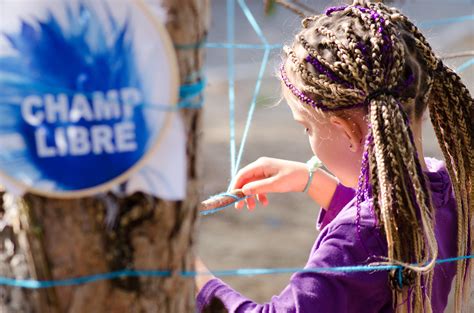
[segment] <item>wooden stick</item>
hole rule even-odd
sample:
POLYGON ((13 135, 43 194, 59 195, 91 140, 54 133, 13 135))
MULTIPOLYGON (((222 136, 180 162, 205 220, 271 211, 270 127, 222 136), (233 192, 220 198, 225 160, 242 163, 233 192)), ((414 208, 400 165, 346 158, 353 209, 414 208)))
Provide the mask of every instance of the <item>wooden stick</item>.
POLYGON ((448 54, 444 55, 441 56, 441 59, 447 59, 458 58, 465 57, 474 56, 474 50, 470 50, 472 51, 465 51, 453 53, 448 54))
MULTIPOLYGON (((236 198, 230 197, 226 195, 217 195, 219 196, 214 196, 200 203, 199 210, 202 211, 212 210, 218 208, 224 207, 233 203, 236 202, 236 198)), ((229 192, 229 194, 231 194, 241 199, 245 198, 245 194, 243 193, 241 189, 236 189, 229 192)))

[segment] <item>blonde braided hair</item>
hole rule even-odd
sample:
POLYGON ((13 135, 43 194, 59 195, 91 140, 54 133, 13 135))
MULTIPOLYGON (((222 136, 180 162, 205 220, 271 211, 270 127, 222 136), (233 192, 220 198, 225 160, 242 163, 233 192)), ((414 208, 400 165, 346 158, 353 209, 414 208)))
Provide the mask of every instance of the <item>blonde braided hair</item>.
MULTIPOLYGON (((409 121, 420 119, 428 106, 432 123, 445 158, 456 199, 458 215, 458 256, 473 254, 474 249, 473 198, 474 142, 474 107, 471 95, 457 74, 443 64, 434 53, 426 39, 412 22, 397 10, 378 3, 372 3, 362 0, 355 0, 352 5, 328 9, 324 15, 308 16, 302 22, 303 29, 297 34, 291 47, 284 47, 288 58, 282 68, 283 82, 303 101, 312 105, 306 109, 329 112, 339 110, 346 111, 360 103, 367 116, 369 131, 358 191, 358 203, 370 183, 374 210, 387 241, 388 249, 387 262, 404 266, 402 286, 394 285, 393 298, 398 311, 432 312, 430 300, 433 270, 438 253, 438 249, 434 231, 434 211, 428 186, 418 158, 409 121), (407 298, 406 305, 399 305, 407 298)), ((457 263, 456 288, 456 309, 461 310, 469 295, 469 281, 471 266, 466 259, 457 263)), ((393 271, 390 274, 393 280, 398 273, 393 271)))

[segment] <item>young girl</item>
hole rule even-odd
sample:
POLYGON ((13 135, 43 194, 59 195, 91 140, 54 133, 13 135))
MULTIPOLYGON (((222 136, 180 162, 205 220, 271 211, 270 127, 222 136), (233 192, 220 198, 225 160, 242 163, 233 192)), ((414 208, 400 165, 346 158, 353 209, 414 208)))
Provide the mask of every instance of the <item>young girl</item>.
MULTIPOLYGON (((474 115, 472 97, 457 75, 442 63, 418 29, 399 11, 381 4, 356 0, 352 5, 327 9, 325 14, 304 18, 301 30, 290 47, 285 47, 286 56, 280 70, 283 92, 295 119, 304 126, 313 152, 336 177, 319 168, 309 175, 305 164, 277 159, 262 158, 242 169, 238 174, 233 188, 243 188, 244 194, 252 196, 246 200, 248 208, 253 208, 257 200, 267 205, 267 193, 306 191, 322 208, 318 222, 321 232, 312 249, 305 269, 376 264, 399 264, 403 270, 363 272, 309 272, 295 273, 284 290, 265 304, 254 303, 211 275, 197 277, 199 310, 204 310, 214 298, 219 299, 229 312, 444 312, 452 282, 455 282, 456 311, 466 310, 469 297, 470 266, 467 260, 436 264, 434 260, 472 254, 474 245, 473 222, 474 115), (424 157, 421 138, 422 117, 427 107, 447 163, 424 157)), ((206 267, 198 260, 195 267, 200 271, 207 271, 206 267)))

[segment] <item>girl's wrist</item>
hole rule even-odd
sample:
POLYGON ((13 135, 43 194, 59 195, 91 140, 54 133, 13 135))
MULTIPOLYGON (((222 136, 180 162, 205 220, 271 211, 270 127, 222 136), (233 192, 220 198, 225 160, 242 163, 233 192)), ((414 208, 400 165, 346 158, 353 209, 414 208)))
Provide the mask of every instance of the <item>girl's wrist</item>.
POLYGON ((302 192, 307 193, 311 187, 313 183, 315 174, 316 171, 321 168, 323 164, 322 163, 315 155, 311 159, 306 162, 306 166, 308 175, 308 178, 304 188, 302 192))
POLYGON ((337 186, 338 180, 324 169, 320 168, 313 173, 313 179, 307 193, 321 208, 327 208, 330 203, 337 186))

